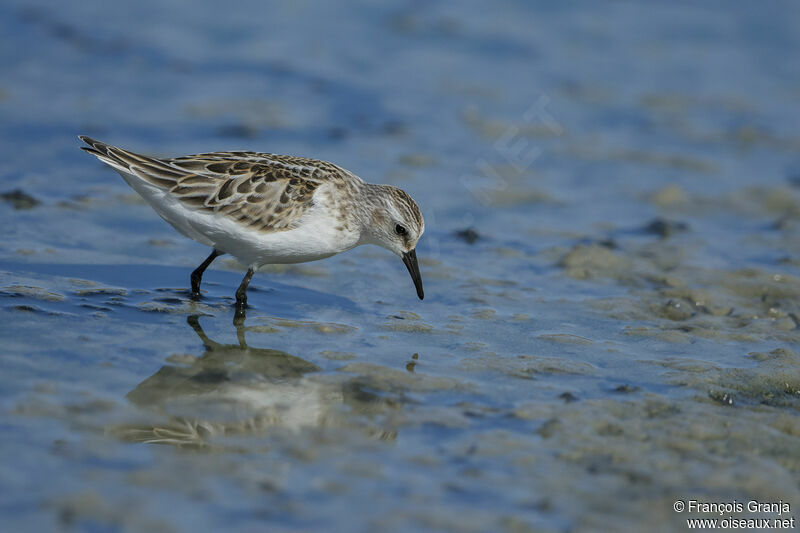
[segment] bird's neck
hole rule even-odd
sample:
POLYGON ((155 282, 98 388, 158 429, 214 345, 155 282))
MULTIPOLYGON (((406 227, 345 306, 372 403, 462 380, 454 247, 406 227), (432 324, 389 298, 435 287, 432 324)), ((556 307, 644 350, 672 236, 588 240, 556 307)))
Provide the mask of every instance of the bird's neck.
POLYGON ((358 186, 354 212, 356 223, 360 231, 360 244, 376 244, 380 245, 380 241, 375 233, 375 229, 385 224, 386 210, 385 206, 386 188, 389 186, 362 182, 358 186))

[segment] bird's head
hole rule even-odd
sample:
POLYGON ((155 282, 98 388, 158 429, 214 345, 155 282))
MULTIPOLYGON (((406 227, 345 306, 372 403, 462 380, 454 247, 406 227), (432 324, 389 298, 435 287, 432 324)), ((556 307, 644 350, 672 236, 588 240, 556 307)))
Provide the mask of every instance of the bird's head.
POLYGON ((369 241, 389 250, 401 257, 411 276, 419 298, 424 299, 423 287, 416 254, 416 246, 425 229, 424 220, 419 208, 413 199, 404 191, 396 187, 385 185, 376 186, 378 193, 373 195, 370 202, 370 208, 369 241))

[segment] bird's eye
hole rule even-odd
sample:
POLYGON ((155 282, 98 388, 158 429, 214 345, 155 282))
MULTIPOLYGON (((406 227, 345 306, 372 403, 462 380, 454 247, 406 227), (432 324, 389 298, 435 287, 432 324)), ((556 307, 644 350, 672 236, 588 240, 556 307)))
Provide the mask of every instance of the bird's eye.
POLYGON ((395 228, 396 233, 399 235, 404 235, 407 233, 407 229, 403 226, 399 224, 397 224, 395 228))

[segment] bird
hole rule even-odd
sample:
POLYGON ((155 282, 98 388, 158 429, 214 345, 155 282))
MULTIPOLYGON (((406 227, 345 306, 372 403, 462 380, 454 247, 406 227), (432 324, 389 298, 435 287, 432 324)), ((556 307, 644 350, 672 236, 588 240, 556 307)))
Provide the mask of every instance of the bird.
POLYGON ((416 252, 417 244, 425 229, 424 219, 416 202, 402 189, 389 185, 368 183, 346 169, 329 162, 309 158, 248 151, 222 151, 170 158, 149 157, 81 135, 79 139, 88 145, 81 148, 112 168, 167 222, 182 235, 213 249, 190 276, 192 299, 199 299, 202 276, 210 264, 219 256, 229 253, 248 269, 235 293, 235 306, 238 313, 247 308, 247 289, 255 271, 263 265, 300 263, 324 259, 364 244, 378 245, 398 255, 406 266, 420 300, 425 298, 416 252))

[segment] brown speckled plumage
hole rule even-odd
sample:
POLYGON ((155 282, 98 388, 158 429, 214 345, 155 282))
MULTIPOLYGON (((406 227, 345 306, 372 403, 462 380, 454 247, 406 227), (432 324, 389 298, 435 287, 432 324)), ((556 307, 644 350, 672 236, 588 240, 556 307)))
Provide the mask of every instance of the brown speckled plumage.
MULTIPOLYGON (((173 158, 154 158, 121 149, 87 137, 81 137, 89 146, 83 149, 110 163, 116 163, 149 183, 167 191, 186 205, 199 210, 207 210, 226 215, 248 228, 264 232, 285 231, 293 228, 305 212, 313 206, 313 194, 322 184, 332 183, 337 191, 337 205, 343 206, 342 197, 352 196, 364 183, 361 179, 339 166, 320 160, 266 153, 237 151, 205 153, 173 158)), ((343 228, 347 229, 352 223, 352 214, 339 207, 343 228)))

